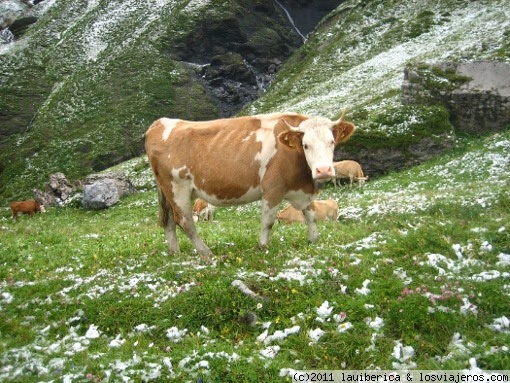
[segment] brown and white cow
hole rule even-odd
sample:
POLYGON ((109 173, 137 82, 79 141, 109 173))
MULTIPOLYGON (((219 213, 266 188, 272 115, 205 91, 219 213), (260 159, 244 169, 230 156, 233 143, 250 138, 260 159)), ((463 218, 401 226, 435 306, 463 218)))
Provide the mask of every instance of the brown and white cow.
POLYGON ((205 221, 212 222, 215 209, 215 206, 200 198, 195 201, 193 208, 193 217, 195 224, 201 217, 205 221))
POLYGON ((280 202, 285 198, 296 208, 303 211, 308 227, 309 241, 317 241, 318 234, 313 212, 309 206, 318 194, 318 183, 325 182, 334 177, 333 152, 335 145, 347 141, 356 128, 352 123, 343 121, 343 115, 336 121, 321 117, 312 117, 290 113, 271 114, 198 122, 164 118, 158 119, 150 126, 145 135, 145 149, 157 182, 160 208, 159 220, 165 231, 170 253, 179 252, 176 231, 176 224, 181 227, 201 255, 211 254, 210 250, 198 235, 193 221, 191 201, 196 198, 201 198, 216 206, 229 206, 262 200, 260 247, 266 247, 269 241, 270 230, 274 223, 280 202))
MULTIPOLYGON (((317 200, 313 201, 310 205, 310 209, 314 212, 314 221, 336 221, 338 214, 338 203, 332 199, 326 200, 317 200)), ((291 205, 287 205, 283 210, 279 211, 277 215, 277 219, 286 223, 304 223, 305 219, 302 211, 296 209, 291 205)))
POLYGON ((34 200, 28 200, 24 201, 20 201, 10 202, 10 206, 12 213, 12 220, 17 220, 18 213, 27 214, 30 216, 38 212, 44 212, 44 207, 34 200))
POLYGON ((352 160, 342 160, 344 161, 334 162, 335 176, 332 180, 336 188, 337 185, 337 179, 348 178, 350 183, 351 189, 354 181, 358 181, 359 186, 363 186, 368 177, 364 175, 361 165, 357 162, 352 160))

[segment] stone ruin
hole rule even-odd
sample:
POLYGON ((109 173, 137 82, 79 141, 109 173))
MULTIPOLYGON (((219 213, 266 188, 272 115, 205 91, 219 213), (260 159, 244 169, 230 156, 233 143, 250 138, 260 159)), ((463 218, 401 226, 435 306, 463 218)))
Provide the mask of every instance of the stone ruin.
POLYGON ((450 120, 456 131, 471 134, 481 134, 500 131, 510 125, 510 63, 495 61, 472 61, 460 63, 440 63, 429 67, 424 70, 420 70, 420 66, 406 69, 402 86, 402 103, 407 104, 419 103, 428 104, 444 104, 450 113, 450 120))

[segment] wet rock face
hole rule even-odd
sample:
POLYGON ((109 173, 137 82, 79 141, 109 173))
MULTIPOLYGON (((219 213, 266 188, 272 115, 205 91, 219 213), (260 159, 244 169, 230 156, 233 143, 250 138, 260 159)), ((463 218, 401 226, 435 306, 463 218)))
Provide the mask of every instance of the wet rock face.
POLYGON ((178 41, 173 41, 169 54, 171 58, 183 62, 192 69, 217 107, 219 117, 229 117, 238 112, 243 106, 259 97, 274 79, 280 66, 303 42, 298 28, 306 24, 305 33, 341 2, 326 1, 329 6, 320 1, 307 2, 290 0, 280 2, 269 0, 259 0, 254 2, 239 2, 237 7, 222 14, 206 15, 193 32, 178 41), (296 21, 292 18, 296 15, 296 21))

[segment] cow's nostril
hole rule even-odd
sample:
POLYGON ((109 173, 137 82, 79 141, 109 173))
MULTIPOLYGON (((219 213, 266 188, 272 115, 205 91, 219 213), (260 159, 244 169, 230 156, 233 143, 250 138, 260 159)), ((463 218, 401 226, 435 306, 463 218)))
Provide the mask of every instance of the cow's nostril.
POLYGON ((325 166, 323 167, 317 167, 316 169, 317 175, 321 176, 328 175, 333 175, 333 168, 330 166, 325 166))

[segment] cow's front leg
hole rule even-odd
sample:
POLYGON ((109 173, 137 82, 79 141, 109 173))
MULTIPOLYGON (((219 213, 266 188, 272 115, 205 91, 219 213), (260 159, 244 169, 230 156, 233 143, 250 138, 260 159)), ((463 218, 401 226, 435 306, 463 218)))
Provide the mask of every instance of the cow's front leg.
POLYGON ((259 244, 260 247, 265 247, 268 245, 270 237, 270 232, 276 218, 278 210, 278 205, 274 206, 275 207, 270 207, 267 201, 263 199, 262 201, 261 224, 261 232, 259 244))
POLYGON ((317 227, 315 220, 315 213, 312 209, 311 211, 310 206, 302 210, 308 229, 308 233, 309 241, 313 243, 317 241, 319 237, 319 235, 317 227))

